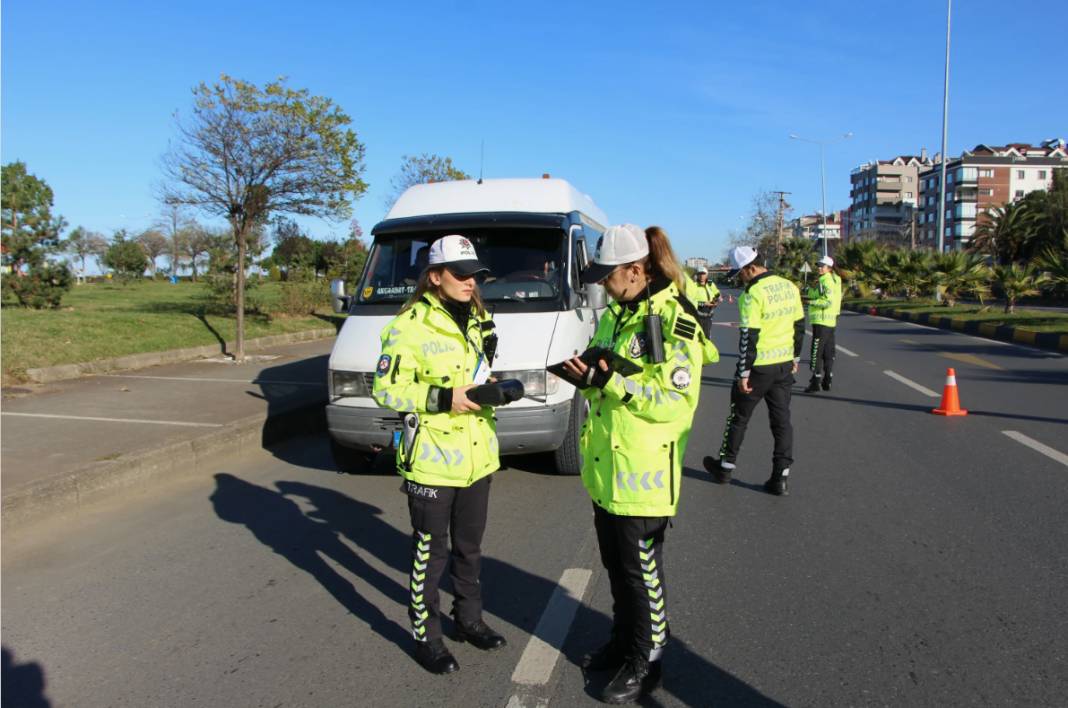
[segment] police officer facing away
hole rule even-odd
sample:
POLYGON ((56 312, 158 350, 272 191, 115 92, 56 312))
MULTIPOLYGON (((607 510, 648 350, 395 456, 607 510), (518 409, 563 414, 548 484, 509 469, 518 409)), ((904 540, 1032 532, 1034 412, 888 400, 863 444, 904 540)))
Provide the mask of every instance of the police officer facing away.
POLYGON ((580 357, 569 359, 564 367, 592 405, 582 436, 582 480, 593 502, 594 522, 602 562, 607 571, 613 600, 613 630, 608 643, 583 659, 584 669, 618 671, 601 696, 608 704, 634 701, 660 683, 661 655, 669 635, 666 608, 663 547, 665 531, 678 506, 683 457, 698 401, 702 364, 718 360, 718 353, 698 328, 693 304, 679 293, 685 281, 664 231, 654 226, 644 232, 633 224, 609 227, 599 243, 594 261, 581 276, 584 283, 602 283, 614 302, 603 312, 591 345, 606 348, 639 366, 641 371, 625 378, 602 358, 589 367, 580 357))
POLYGON ((434 242, 430 248, 427 268, 421 273, 413 295, 398 314, 381 332, 382 352, 376 371, 372 395, 380 405, 404 413, 404 434, 397 448, 397 461, 408 503, 413 530, 409 617, 416 644, 415 659, 428 671, 439 674, 454 672, 460 668, 441 638, 438 585, 449 558, 455 598, 453 610, 458 638, 486 651, 504 646, 506 640, 483 622, 480 584, 481 542, 486 522, 491 474, 500 467, 493 414, 467 398, 466 391, 488 378, 487 343, 493 340, 493 325, 482 304, 474 276, 489 269, 479 261, 471 241, 459 235, 447 235, 434 242))
POLYGON ((824 391, 830 390, 833 376, 832 370, 835 357, 835 335, 837 318, 840 312, 842 296, 842 287, 841 278, 833 271, 834 261, 830 256, 822 256, 818 262, 818 277, 817 286, 808 290, 807 294, 808 314, 812 332, 810 364, 812 377, 805 392, 811 393, 819 391, 821 386, 824 391))
POLYGON ((704 465, 715 483, 725 484, 730 481, 750 417, 761 399, 767 402, 774 445, 772 474, 763 487, 771 494, 784 495, 788 494, 788 479, 792 456, 792 428, 789 409, 793 374, 797 372, 804 335, 804 313, 798 288, 790 281, 770 273, 759 264, 757 252, 749 246, 732 248, 729 255, 730 266, 743 282, 744 290, 739 299, 740 321, 739 358, 735 383, 731 391, 731 405, 718 458, 704 457, 704 465))

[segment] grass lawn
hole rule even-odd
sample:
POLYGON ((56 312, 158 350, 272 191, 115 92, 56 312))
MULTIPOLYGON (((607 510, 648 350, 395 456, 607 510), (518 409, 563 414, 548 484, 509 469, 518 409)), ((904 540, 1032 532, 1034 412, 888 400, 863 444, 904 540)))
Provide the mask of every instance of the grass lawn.
POLYGON ((845 301, 862 307, 877 306, 918 313, 931 313, 966 321, 974 321, 991 324, 995 326, 1008 325, 1024 330, 1036 332, 1052 332, 1068 334, 1068 313, 1052 311, 1021 309, 1019 306, 1014 314, 1006 314, 1002 304, 989 305, 984 308, 974 304, 960 304, 952 308, 938 304, 930 299, 901 300, 895 299, 880 300, 876 298, 846 298, 845 301))
MULTIPOLYGON (((235 317, 220 314, 220 308, 209 301, 206 286, 200 283, 183 282, 175 285, 159 281, 144 281, 126 286, 108 283, 75 285, 65 297, 60 310, 32 310, 4 301, 0 317, 2 322, 2 363, 4 380, 20 380, 25 369, 61 364, 76 363, 139 353, 205 345, 235 339, 235 317)), ((269 335, 330 327, 336 317, 325 303, 318 316, 246 315, 246 339, 269 335)), ((256 290, 258 298, 268 304, 277 298, 280 285, 267 282, 256 290)))

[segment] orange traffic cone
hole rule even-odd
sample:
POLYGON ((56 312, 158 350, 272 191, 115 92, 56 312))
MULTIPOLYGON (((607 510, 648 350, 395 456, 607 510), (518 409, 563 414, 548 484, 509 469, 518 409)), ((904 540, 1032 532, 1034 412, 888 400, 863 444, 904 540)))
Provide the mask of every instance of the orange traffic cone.
POLYGON ((961 408, 959 403, 958 390, 955 375, 955 370, 952 368, 947 368, 947 376, 940 407, 932 410, 933 414, 948 416, 963 416, 967 415, 967 410, 961 408))

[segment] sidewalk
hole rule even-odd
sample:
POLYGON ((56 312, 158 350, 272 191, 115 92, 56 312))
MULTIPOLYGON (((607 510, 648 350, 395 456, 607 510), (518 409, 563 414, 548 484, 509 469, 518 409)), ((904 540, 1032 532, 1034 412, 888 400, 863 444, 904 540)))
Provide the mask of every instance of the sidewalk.
POLYGON ((110 490, 147 483, 157 475, 191 474, 211 458, 266 446, 294 434, 322 427, 326 390, 327 362, 334 338, 256 350, 242 366, 219 357, 39 385, 4 388, 0 436, 3 527, 49 512, 67 511, 110 490))

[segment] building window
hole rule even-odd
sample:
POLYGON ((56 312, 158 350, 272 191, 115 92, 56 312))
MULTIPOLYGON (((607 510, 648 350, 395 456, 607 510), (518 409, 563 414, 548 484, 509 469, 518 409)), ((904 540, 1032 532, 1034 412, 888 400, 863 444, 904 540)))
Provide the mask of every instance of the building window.
POLYGON ((1025 178, 1025 171, 1023 170, 1017 170, 1017 178, 1021 180, 1025 178))
POLYGON ((992 197, 994 193, 994 192, 993 188, 986 188, 981 192, 986 196, 992 197))
POLYGON ((1047 177, 1047 171, 1045 170, 1039 170, 1037 174, 1039 180, 1045 180, 1047 177))
POLYGON ((905 195, 907 199, 912 199, 915 197, 914 196, 913 192, 906 192, 906 195, 905 195))
POLYGON ((1023 198, 1024 194, 1024 190, 1015 190, 1014 199, 1019 199, 1023 198))
POLYGON ((912 183, 913 181, 913 177, 911 176, 906 176, 906 180, 908 183, 912 183))
POLYGON ((989 178, 993 177, 993 169, 980 169, 978 172, 979 177, 989 178))

